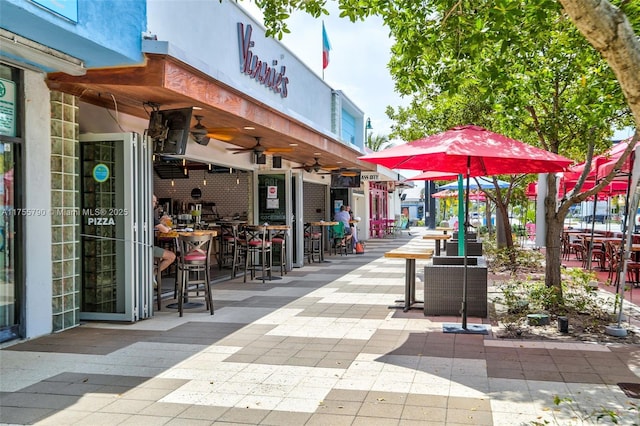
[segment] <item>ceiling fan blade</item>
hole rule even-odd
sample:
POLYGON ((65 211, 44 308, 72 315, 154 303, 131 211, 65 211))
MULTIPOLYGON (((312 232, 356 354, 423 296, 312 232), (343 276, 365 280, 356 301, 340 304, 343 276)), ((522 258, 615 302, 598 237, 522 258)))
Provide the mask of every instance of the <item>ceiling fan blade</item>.
POLYGON ((223 127, 217 128, 207 127, 206 129, 208 137, 214 138, 223 141, 227 142, 232 140, 236 137, 239 132, 238 129, 230 127, 223 127))
POLYGON ((294 148, 286 147, 280 147, 282 148, 275 147, 271 147, 273 148, 268 148, 263 152, 266 153, 289 153, 294 151, 294 148))
POLYGON ((227 148, 227 150, 232 152, 235 153, 240 153, 249 152, 253 150, 253 148, 244 148, 241 147, 237 148, 227 148))
POLYGON ((221 133, 209 132, 208 134, 207 132, 207 137, 213 138, 224 142, 228 142, 233 140, 234 136, 229 134, 221 133))

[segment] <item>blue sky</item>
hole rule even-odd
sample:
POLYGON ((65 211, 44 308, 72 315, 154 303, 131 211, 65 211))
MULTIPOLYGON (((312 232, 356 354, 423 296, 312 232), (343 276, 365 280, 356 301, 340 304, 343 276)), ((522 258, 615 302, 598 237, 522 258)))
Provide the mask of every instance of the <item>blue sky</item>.
MULTIPOLYGON (((370 116, 374 135, 380 134, 388 135, 392 123, 384 113, 388 104, 395 107, 407 105, 409 101, 395 93, 393 81, 387 68, 392 41, 380 18, 376 17, 369 18, 364 22, 351 23, 348 19, 340 19, 335 2, 329 2, 327 6, 331 14, 321 19, 315 19, 304 13, 297 12, 286 22, 292 32, 285 36, 282 41, 292 52, 318 75, 322 77, 322 21, 324 21, 327 34, 331 44, 330 62, 324 73, 324 79, 332 88, 343 91, 364 113, 365 120, 370 116)), ((253 3, 245 0, 238 3, 260 20, 262 16, 253 3)))

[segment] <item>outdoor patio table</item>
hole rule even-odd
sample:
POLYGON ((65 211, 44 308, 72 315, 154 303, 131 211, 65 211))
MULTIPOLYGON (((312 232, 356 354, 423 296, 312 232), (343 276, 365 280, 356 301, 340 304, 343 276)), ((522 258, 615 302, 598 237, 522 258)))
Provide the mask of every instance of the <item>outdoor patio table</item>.
POLYGON ((384 253, 385 258, 401 258, 406 260, 405 277, 405 295, 403 300, 396 300, 404 305, 397 305, 389 306, 389 308, 402 308, 404 312, 406 312, 411 309, 423 309, 423 306, 412 306, 417 303, 423 303, 425 302, 415 300, 416 263, 416 259, 427 260, 433 258, 433 251, 429 249, 428 250, 414 249, 406 249, 400 248, 384 253))
POLYGON ((320 261, 323 262, 329 262, 324 259, 325 242, 326 234, 326 228, 335 225, 336 225, 340 222, 332 221, 320 221, 318 222, 311 222, 312 227, 313 226, 319 226, 321 229, 321 242, 320 261))
POLYGON ((445 245, 447 240, 451 238, 451 235, 442 234, 444 235, 436 234, 427 234, 423 235, 423 240, 434 240, 435 242, 435 255, 440 257, 441 253, 441 241, 445 241, 445 245))
POLYGON ((436 227, 436 230, 441 231, 443 231, 443 234, 446 235, 447 235, 449 231, 454 231, 454 228, 448 227, 436 227))

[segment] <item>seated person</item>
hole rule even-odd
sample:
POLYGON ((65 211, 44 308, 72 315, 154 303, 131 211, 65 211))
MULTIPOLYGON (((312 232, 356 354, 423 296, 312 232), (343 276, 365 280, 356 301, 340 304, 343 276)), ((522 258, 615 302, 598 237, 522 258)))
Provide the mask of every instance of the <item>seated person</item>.
MULTIPOLYGON (((158 266, 160 273, 166 269, 175 261, 176 257, 175 253, 171 251, 158 246, 153 246, 153 254, 154 258, 160 259, 158 266)), ((167 233, 171 231, 171 228, 164 223, 163 224, 163 219, 169 219, 166 216, 161 219, 154 214, 154 229, 162 233, 167 233)), ((153 197, 154 209, 157 205, 157 199, 155 195, 153 197)), ((154 286, 158 284, 155 281, 155 275, 154 278, 154 286)))
POLYGON ((345 205, 342 205, 339 212, 335 214, 334 219, 337 222, 343 222, 344 228, 345 240, 350 240, 352 243, 352 250, 355 243, 353 242, 352 229, 350 226, 351 217, 345 205))

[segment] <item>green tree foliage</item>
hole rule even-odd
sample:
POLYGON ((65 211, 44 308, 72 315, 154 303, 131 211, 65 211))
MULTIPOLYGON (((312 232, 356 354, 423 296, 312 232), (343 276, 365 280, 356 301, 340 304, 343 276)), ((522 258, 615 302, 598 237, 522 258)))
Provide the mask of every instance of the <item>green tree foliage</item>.
MULTIPOLYGON (((442 130, 453 122, 473 121, 490 129, 578 160, 591 159, 591 155, 604 149, 611 134, 611 128, 634 123, 640 128, 640 45, 637 35, 640 31, 640 2, 619 0, 612 2, 618 9, 605 0, 496 0, 484 2, 468 0, 338 0, 340 15, 353 21, 379 14, 395 41, 389 67, 399 93, 413 97, 411 107, 392 113, 399 122, 393 132, 409 141, 442 130)), ((600 188, 571 196, 558 206, 555 195, 556 175, 550 174, 548 180, 549 195, 545 198, 547 283, 561 292, 559 243, 564 219, 571 204, 581 201, 600 188)), ((325 0, 254 0, 265 13, 265 24, 272 35, 288 32, 285 21, 294 10, 303 10, 317 17, 327 13, 325 0)))
POLYGON ((368 134, 366 141, 366 146, 373 151, 379 151, 384 149, 390 146, 390 142, 388 136, 384 135, 376 135, 368 134))

